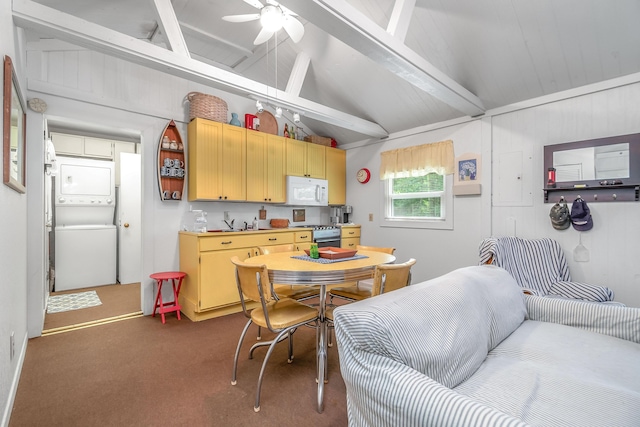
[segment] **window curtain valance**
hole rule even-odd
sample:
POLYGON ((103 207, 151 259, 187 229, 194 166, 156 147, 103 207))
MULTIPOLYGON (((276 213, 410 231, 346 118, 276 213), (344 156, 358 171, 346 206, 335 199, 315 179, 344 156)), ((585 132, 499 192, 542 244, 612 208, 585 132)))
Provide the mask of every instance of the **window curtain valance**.
POLYGON ((392 178, 400 178, 424 176, 433 172, 443 175, 454 174, 454 152, 452 139, 439 142, 409 147, 387 151, 381 153, 380 179, 384 180, 392 178))

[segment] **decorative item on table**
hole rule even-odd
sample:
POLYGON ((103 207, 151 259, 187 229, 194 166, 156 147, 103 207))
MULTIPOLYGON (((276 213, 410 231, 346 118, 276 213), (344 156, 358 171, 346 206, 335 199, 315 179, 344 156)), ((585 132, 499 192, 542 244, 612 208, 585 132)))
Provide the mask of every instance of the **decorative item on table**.
POLYGON ((305 253, 312 258, 340 259, 353 257, 357 254, 357 250, 346 249, 334 247, 325 247, 317 249, 318 253, 317 257, 311 256, 313 245, 318 245, 313 243, 309 250, 305 250, 305 253))
POLYGON ((270 224, 272 228, 287 228, 289 225, 289 220, 287 219, 277 219, 273 218, 275 219, 271 219, 270 224))
POLYGON ((316 259, 320 258, 318 246, 316 243, 312 243, 310 246, 309 254, 308 254, 311 258, 316 259))
POLYGON ((310 142, 316 144, 327 146, 331 146, 331 138, 314 135, 306 135, 304 139, 305 141, 310 142))
POLYGON ((231 125, 240 127, 242 126, 237 114, 238 113, 231 113, 232 117, 229 123, 231 125))
POLYGON ((228 114, 226 102, 220 98, 210 95, 198 92, 190 92, 186 97, 190 104, 189 107, 189 115, 191 120, 197 117, 219 122, 226 123, 228 114))

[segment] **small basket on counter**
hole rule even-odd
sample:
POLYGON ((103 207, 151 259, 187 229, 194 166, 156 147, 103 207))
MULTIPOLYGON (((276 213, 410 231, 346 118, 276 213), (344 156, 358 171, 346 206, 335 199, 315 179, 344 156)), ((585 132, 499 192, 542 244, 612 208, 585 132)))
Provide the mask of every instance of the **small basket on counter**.
POLYGON ((228 110, 227 103, 223 100, 215 96, 197 92, 190 92, 186 97, 189 102, 189 119, 190 121, 197 117, 219 122, 226 123, 227 121, 228 110))
POLYGON ((271 219, 270 222, 270 226, 273 228, 287 228, 289 225, 289 220, 287 219, 271 219))

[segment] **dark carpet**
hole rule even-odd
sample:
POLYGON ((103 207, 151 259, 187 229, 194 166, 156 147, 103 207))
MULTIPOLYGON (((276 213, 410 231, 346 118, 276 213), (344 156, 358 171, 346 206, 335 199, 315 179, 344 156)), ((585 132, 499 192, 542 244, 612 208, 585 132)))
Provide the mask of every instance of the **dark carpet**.
MULTIPOLYGON (((167 315, 167 322, 163 325, 159 317, 140 317, 33 339, 29 341, 9 426, 148 426, 155 425, 178 426, 347 426, 345 387, 340 375, 337 348, 329 348, 329 382, 325 388, 325 411, 321 414, 316 411, 317 385, 315 379, 315 329, 301 327, 294 335, 294 362, 287 364, 287 342, 279 343, 268 364, 262 388, 261 411, 257 413, 253 411, 257 379, 266 348, 257 350, 254 359, 248 359, 248 348, 255 342, 256 326, 249 330, 240 358, 237 385, 230 384, 234 350, 246 318, 239 313, 232 315, 200 322, 192 322, 184 316, 179 322, 174 314, 167 315)), ((263 332, 263 340, 271 337, 263 332)))

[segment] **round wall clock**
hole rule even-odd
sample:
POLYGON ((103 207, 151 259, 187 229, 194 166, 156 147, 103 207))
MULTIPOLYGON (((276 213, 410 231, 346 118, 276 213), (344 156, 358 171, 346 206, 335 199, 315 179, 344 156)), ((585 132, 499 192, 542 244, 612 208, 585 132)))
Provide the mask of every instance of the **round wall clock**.
POLYGON ((371 175, 370 171, 366 168, 361 168, 357 173, 356 177, 358 181, 359 182, 363 184, 368 182, 370 179, 371 175))

